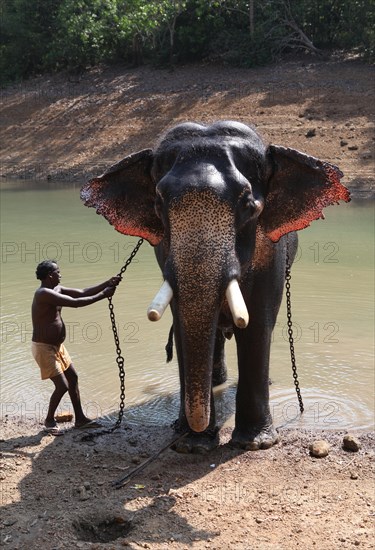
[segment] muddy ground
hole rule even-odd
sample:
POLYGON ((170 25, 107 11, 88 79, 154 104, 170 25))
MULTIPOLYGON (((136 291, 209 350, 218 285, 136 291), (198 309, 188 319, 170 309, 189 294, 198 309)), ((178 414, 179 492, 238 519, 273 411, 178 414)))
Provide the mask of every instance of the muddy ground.
MULTIPOLYGON (((1 542, 10 549, 139 548, 274 550, 305 548, 373 548, 374 494, 373 459, 374 433, 358 433, 361 447, 357 453, 342 449, 343 432, 303 432, 280 430, 281 442, 270 450, 245 453, 229 448, 230 431, 222 429, 219 449, 206 456, 177 454, 169 448, 117 490, 112 484, 162 449, 174 436, 172 428, 130 425, 125 421, 120 431, 91 440, 82 440, 84 434, 70 427, 62 437, 47 436, 35 419, 4 417, 0 476, 3 511, 0 524, 1 542), (308 451, 311 441, 328 439, 331 450, 326 458, 313 458, 308 451)), ((25 179, 31 187, 44 179, 52 184, 82 182, 133 151, 152 146, 158 135, 177 121, 191 120, 207 122, 218 119, 234 119, 256 125, 266 141, 296 148, 338 165, 346 175, 344 181, 356 197, 374 197, 373 97, 374 89, 373 68, 354 59, 324 62, 309 58, 299 58, 265 68, 244 70, 208 66, 182 67, 173 71, 142 68, 101 67, 77 77, 66 75, 46 76, 3 90, 1 111, 2 179, 11 185, 13 175, 25 179)))
POLYGON ((279 550, 305 548, 373 548, 374 538, 374 433, 357 434, 361 447, 357 453, 342 449, 344 432, 312 433, 280 430, 281 442, 269 450, 253 452, 243 452, 229 448, 230 429, 222 430, 219 448, 208 455, 181 455, 168 448, 118 489, 112 484, 144 463, 174 438, 172 428, 128 425, 111 434, 85 441, 86 433, 70 427, 62 437, 46 436, 36 421, 12 418, 5 421, 2 464, 0 472, 3 510, 1 522, 1 538, 5 548, 24 550, 88 548, 92 549, 143 548, 162 550, 166 548, 193 549, 279 550), (324 458, 313 458, 309 451, 310 442, 323 438, 330 443, 330 453, 324 458))

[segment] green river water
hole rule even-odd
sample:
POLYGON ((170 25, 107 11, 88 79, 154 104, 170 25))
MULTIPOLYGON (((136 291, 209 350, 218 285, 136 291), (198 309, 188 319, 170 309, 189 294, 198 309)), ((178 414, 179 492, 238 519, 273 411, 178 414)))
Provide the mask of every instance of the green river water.
MULTIPOLYGON (((373 428, 374 410, 374 203, 367 201, 354 201, 325 209, 326 219, 317 221, 301 232, 298 257, 292 271, 292 300, 297 363, 305 410, 303 417, 298 419, 298 406, 292 378, 286 327, 286 311, 283 303, 274 333, 271 361, 271 405, 276 425, 345 429, 373 428)), ((43 420, 53 386, 50 381, 41 381, 39 371, 30 353, 31 328, 30 309, 33 294, 38 285, 35 275, 36 264, 46 258, 56 258, 61 268, 63 285, 82 288, 102 281, 117 273, 138 239, 121 236, 92 209, 85 208, 79 198, 79 187, 50 186, 37 182, 3 181, 1 189, 1 388, 2 418, 7 414, 43 420)), ((176 359, 166 365, 164 348, 171 323, 169 310, 159 323, 150 323, 146 316, 147 307, 161 285, 161 277, 151 245, 144 243, 113 298, 126 368, 126 417, 129 421, 156 424, 169 424, 176 418, 178 407, 178 377, 176 359)), ((67 329, 66 344, 79 374, 82 400, 87 415, 106 417, 117 410, 119 390, 117 367, 106 299, 87 308, 62 310, 67 329)), ((228 383, 216 390, 218 412, 222 423, 233 424, 235 386, 237 375, 234 339, 227 344, 228 383)), ((70 400, 63 398, 62 409, 71 409, 70 400)))

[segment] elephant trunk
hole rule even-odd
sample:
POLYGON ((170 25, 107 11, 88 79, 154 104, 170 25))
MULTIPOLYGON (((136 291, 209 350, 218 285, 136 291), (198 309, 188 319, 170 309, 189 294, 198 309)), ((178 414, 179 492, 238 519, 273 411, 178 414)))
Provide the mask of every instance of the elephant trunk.
MULTIPOLYGON (((212 374, 216 332, 220 308, 223 302, 228 283, 237 277, 239 272, 238 261, 235 254, 235 240, 234 217, 229 205, 208 191, 187 193, 172 205, 169 212, 171 235, 170 260, 173 272, 173 294, 180 331, 183 368, 186 419, 193 431, 202 432, 210 425, 212 374)), ((241 323, 246 323, 246 314, 241 310, 238 316, 241 323)))
POLYGON ((186 303, 184 297, 180 295, 178 305, 180 324, 180 331, 182 342, 184 373, 185 401, 185 414, 190 427, 194 432, 202 432, 209 426, 211 414, 211 395, 213 360, 218 313, 219 309, 217 303, 208 303, 206 298, 196 289, 194 290, 201 298, 193 301, 188 296, 188 303, 186 303))
MULTIPOLYGON (((205 431, 210 422, 210 394, 213 357, 215 341, 214 336, 216 327, 219 296, 214 299, 214 303, 207 303, 204 286, 201 290, 199 299, 197 299, 198 288, 194 284, 195 288, 190 290, 185 300, 180 294, 179 304, 180 308, 179 316, 182 320, 181 327, 184 336, 185 374, 184 386, 188 389, 185 395, 185 410, 191 428, 197 432, 205 431), (194 299, 190 297, 192 290, 194 299), (195 322, 199 318, 199 325, 195 322)), ((229 308, 232 313, 234 323, 240 328, 246 328, 249 318, 246 306, 236 279, 232 279, 228 285, 225 294, 229 308)), ((148 316, 151 321, 159 320, 172 298, 174 292, 166 279, 148 309, 148 316)))

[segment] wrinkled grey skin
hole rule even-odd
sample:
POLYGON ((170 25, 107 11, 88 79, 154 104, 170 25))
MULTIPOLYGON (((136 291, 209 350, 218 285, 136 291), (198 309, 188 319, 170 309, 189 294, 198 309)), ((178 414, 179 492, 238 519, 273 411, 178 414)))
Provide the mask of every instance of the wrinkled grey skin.
POLYGON ((172 312, 181 388, 181 404, 176 429, 180 431, 188 430, 189 434, 176 445, 179 452, 206 452, 217 444, 217 434, 212 386, 225 381, 224 336, 236 338, 239 376, 236 400, 235 426, 231 442, 233 446, 253 450, 271 447, 278 439, 269 409, 269 361, 271 338, 283 293, 287 245, 292 263, 297 247, 296 230, 301 229, 322 215, 322 208, 341 199, 349 200, 348 192, 340 183, 341 172, 334 166, 294 150, 276 146, 266 147, 254 129, 237 122, 228 121, 206 126, 190 123, 181 124, 171 130, 162 138, 154 151, 146 150, 128 157, 82 188, 82 197, 87 206, 93 206, 121 232, 145 237, 156 249, 157 258, 164 277, 173 288, 172 312), (240 329, 234 325, 225 296, 227 285, 233 279, 238 280, 250 317, 248 328, 240 329))

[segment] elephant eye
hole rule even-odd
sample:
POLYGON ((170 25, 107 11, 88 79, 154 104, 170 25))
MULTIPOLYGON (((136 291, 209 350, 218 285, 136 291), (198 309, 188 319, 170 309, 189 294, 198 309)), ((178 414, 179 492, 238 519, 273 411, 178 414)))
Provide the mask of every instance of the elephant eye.
POLYGON ((246 190, 241 196, 238 203, 237 212, 237 223, 238 223, 237 227, 240 229, 252 220, 256 219, 259 215, 262 209, 261 201, 255 199, 251 190, 246 190))
POLYGON ((256 208, 252 194, 249 192, 244 194, 241 200, 241 205, 242 209, 247 210, 251 215, 256 209, 256 208))

